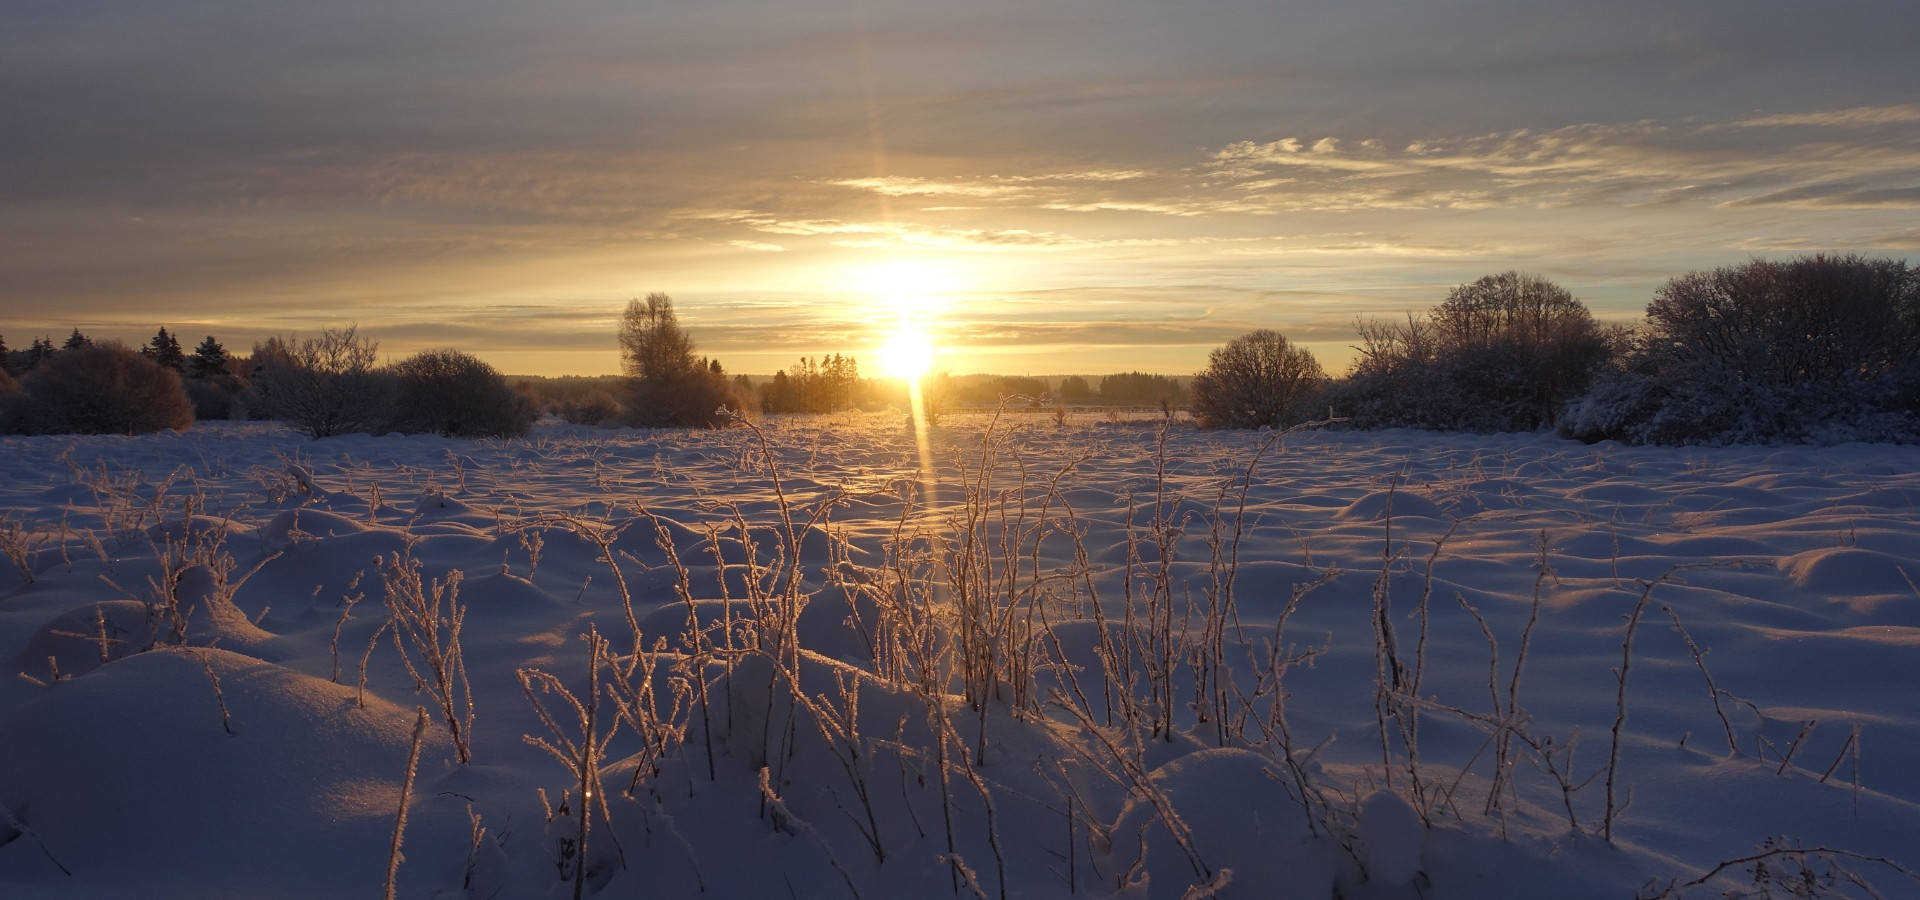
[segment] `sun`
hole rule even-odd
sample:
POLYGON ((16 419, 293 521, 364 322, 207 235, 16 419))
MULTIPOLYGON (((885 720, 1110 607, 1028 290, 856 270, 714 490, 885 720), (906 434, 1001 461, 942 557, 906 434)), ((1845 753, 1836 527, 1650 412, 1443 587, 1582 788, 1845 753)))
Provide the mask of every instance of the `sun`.
POLYGON ((917 383, 929 370, 933 364, 934 346, 931 338, 925 331, 903 321, 900 326, 880 348, 882 367, 887 376, 917 383))

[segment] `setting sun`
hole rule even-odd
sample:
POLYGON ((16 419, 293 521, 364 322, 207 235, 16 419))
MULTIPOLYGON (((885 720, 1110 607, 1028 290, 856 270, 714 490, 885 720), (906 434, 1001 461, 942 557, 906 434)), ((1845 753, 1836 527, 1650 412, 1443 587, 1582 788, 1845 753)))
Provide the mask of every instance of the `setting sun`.
POLYGON ((880 353, 883 371, 887 376, 915 382, 926 374, 931 367, 934 353, 934 345, 929 335, 923 330, 904 323, 880 348, 880 353))

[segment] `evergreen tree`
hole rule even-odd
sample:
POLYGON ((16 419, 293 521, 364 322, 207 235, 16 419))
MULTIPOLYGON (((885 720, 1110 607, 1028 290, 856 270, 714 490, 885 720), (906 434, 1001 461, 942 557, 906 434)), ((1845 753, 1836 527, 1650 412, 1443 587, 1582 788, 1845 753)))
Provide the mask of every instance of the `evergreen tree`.
POLYGON ((33 340, 28 354, 27 369, 32 370, 56 351, 49 337, 44 336, 33 340))
POLYGON ((84 349, 92 346, 93 342, 90 338, 75 327, 61 349, 68 350, 84 349))
POLYGON ((4 336, 0 336, 0 373, 4 373, 11 374, 12 370, 10 359, 10 352, 5 344, 4 336))
POLYGON ((178 340, 162 326, 141 352, 163 367, 179 373, 183 370, 185 357, 178 340))
POLYGON ((220 375, 230 374, 228 366, 231 358, 222 345, 212 335, 208 335, 205 340, 198 345, 193 355, 188 361, 188 371, 192 378, 205 378, 220 375))

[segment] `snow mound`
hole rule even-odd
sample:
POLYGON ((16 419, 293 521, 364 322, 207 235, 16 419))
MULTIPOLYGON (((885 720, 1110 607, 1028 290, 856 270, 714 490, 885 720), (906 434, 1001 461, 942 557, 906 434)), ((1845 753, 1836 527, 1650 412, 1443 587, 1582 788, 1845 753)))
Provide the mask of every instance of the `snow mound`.
POLYGON ((1423 497, 1403 491, 1376 491, 1368 494, 1350 504, 1337 515, 1339 519, 1353 521, 1378 521, 1390 514, 1395 518, 1413 517, 1443 520, 1450 518, 1439 506, 1423 497))
POLYGON ((1781 559, 1780 567, 1794 585, 1817 593, 1832 596, 1850 596, 1915 593, 1915 584, 1920 582, 1920 561, 1897 559, 1887 554, 1859 548, 1835 547, 1801 553, 1781 559))
POLYGON ((1375 792, 1363 802, 1358 814, 1358 821, 1362 860, 1367 871, 1369 881, 1383 887, 1397 887, 1409 884, 1422 868, 1422 853, 1425 831, 1416 812, 1400 794, 1384 789, 1375 792))
POLYGON ((383 830, 369 821, 393 817, 412 729, 413 712, 370 697, 368 709, 355 709, 353 690, 220 649, 162 649, 130 656, 51 687, 0 722, 0 798, 35 830, 46 849, 75 875, 54 886, 96 896, 284 896, 291 885, 380 885, 385 861, 383 830), (223 728, 222 700, 233 734, 223 728))
POLYGON ((1331 896, 1337 870, 1338 845, 1313 839, 1303 807, 1288 792, 1280 765, 1246 749, 1224 748, 1191 752, 1153 770, 1151 780, 1171 808, 1176 823, 1171 829, 1152 801, 1136 795, 1128 800, 1111 831, 1114 855, 1130 860, 1144 839, 1148 869, 1157 876, 1147 887, 1150 899, 1181 898, 1191 884, 1207 883, 1218 871, 1231 870, 1234 884, 1258 886, 1267 896, 1331 896), (1186 850, 1173 830, 1184 832, 1186 850))

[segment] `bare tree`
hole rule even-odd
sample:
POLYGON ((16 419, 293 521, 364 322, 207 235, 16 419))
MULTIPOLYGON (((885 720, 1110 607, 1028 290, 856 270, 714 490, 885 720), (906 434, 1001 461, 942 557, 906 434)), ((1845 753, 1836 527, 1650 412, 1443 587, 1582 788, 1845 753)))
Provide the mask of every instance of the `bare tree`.
POLYGON ((624 371, 632 381, 625 417, 630 424, 645 427, 715 426, 727 421, 719 412, 723 407, 736 412, 745 406, 717 363, 695 359, 693 339, 679 326, 669 295, 655 291, 644 302, 631 299, 624 314, 619 335, 624 371))
POLYGON ((1308 399, 1326 382, 1325 372, 1309 350, 1290 344, 1284 336, 1273 330, 1260 329, 1235 339, 1211 352, 1209 368, 1197 376, 1192 383, 1192 415, 1202 428, 1232 428, 1281 427, 1300 420, 1308 399))
POLYGON ((690 372, 695 368, 694 343, 678 323, 671 298, 666 293, 652 292, 644 300, 630 300, 624 313, 620 333, 623 369, 628 376, 643 381, 661 381, 690 372))
POLYGON ((1409 316, 1406 323, 1372 321, 1360 323, 1361 355, 1347 381, 1336 391, 1338 406, 1360 427, 1424 427, 1444 430, 1495 431, 1529 430, 1556 423, 1566 404, 1585 392, 1594 371, 1607 360, 1611 344, 1608 335, 1571 293, 1541 277, 1511 270, 1455 287, 1441 304, 1423 316, 1409 316))
POLYGON ((271 415, 310 437, 318 438, 359 431, 376 424, 384 413, 387 388, 376 369, 378 343, 359 335, 355 324, 344 329, 326 328, 316 337, 296 341, 274 337, 253 349, 254 385, 258 399, 271 415))

